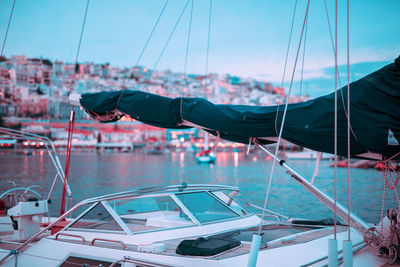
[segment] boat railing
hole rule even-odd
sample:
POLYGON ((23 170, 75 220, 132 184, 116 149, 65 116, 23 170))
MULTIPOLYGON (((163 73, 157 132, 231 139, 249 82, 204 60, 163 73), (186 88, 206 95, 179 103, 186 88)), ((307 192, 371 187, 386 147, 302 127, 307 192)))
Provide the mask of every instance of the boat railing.
POLYGON ((84 237, 79 235, 70 234, 64 233, 57 233, 55 237, 55 240, 58 240, 58 238, 60 235, 65 236, 78 238, 82 240, 82 244, 84 244, 85 246, 86 242, 86 241, 84 237))
POLYGON ((180 267, 180 266, 175 264, 171 265, 170 264, 160 263, 156 261, 149 260, 145 260, 137 259, 125 256, 123 257, 125 258, 116 261, 112 263, 109 267, 114 267, 122 263, 132 263, 139 266, 148 267, 180 267))
POLYGON ((94 238, 91 243, 92 246, 94 246, 95 242, 98 241, 105 242, 118 243, 122 245, 125 251, 128 247, 127 246, 125 243, 119 240, 104 239, 102 238, 94 238))
POLYGON ((247 205, 254 208, 258 210, 265 211, 263 212, 270 214, 267 216, 278 218, 278 220, 279 222, 281 217, 282 218, 288 220, 291 218, 289 217, 276 212, 272 211, 268 209, 263 209, 265 208, 256 205, 249 202, 246 202, 247 205))
MULTIPOLYGON (((264 217, 269 217, 274 218, 279 222, 281 222, 281 220, 279 216, 270 214, 266 214, 268 215, 264 215, 264 217)), ((262 213, 259 213, 254 215, 261 217, 262 215, 262 213)))
MULTIPOLYGON (((8 135, 10 138, 14 138, 20 140, 33 140, 43 142, 44 145, 57 171, 58 176, 56 174, 55 179, 59 177, 63 184, 64 184, 64 172, 56 150, 53 141, 51 140, 47 137, 43 136, 22 131, 7 128, 1 127, 0 128, 0 133, 8 135)), ((72 193, 68 183, 67 186, 67 192, 69 197, 71 198, 72 197, 72 193)), ((50 196, 49 194, 48 199, 50 196)))
POLYGON ((0 198, 8 197, 8 206, 14 206, 18 204, 18 202, 27 200, 28 192, 30 192, 36 195, 39 199, 43 199, 43 191, 41 187, 42 186, 34 185, 35 186, 23 187, 15 187, 8 190, 4 192, 0 195, 0 198), (31 188, 40 188, 41 190, 41 194, 37 192, 33 189, 31 188), (22 193, 17 193, 19 191, 22 193))
POLYGON ((27 193, 30 191, 32 191, 32 188, 36 188, 39 189, 40 193, 40 199, 43 199, 44 195, 42 186, 38 185, 32 185, 28 187, 27 187, 24 192, 24 199, 27 200, 27 193))

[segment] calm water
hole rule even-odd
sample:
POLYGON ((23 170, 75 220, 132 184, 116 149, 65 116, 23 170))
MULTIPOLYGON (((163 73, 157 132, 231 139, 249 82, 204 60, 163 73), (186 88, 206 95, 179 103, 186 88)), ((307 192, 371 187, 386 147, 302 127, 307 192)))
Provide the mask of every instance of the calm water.
MULTIPOLYGON (((241 189, 236 199, 243 203, 250 202, 263 207, 267 184, 272 162, 265 159, 265 155, 260 153, 245 155, 244 153, 222 152, 217 153, 217 162, 213 164, 197 164, 193 154, 186 152, 171 152, 160 155, 149 155, 138 152, 130 153, 99 153, 95 151, 79 152, 74 151, 71 158, 70 175, 70 183, 73 194, 73 203, 89 197, 144 187, 179 184, 183 182, 202 184, 221 184, 237 186, 241 189)), ((0 151, 0 192, 4 192, 11 184, 6 182, 11 179, 20 185, 28 186, 32 184, 42 185, 46 196, 49 191, 56 172, 46 151, 35 151, 31 156, 12 151, 0 151)), ((314 219, 333 217, 333 214, 286 174, 278 164, 273 179, 268 204, 268 208, 289 216, 314 219)), ((351 169, 351 201, 352 209, 361 217, 370 223, 379 221, 382 203, 383 183, 383 174, 373 169, 351 169)), ((332 195, 333 189, 333 178, 334 169, 329 166, 329 161, 321 161, 319 173, 315 183, 324 191, 332 195)), ((347 169, 338 168, 338 200, 347 204, 347 169)), ((298 161, 291 161, 292 166, 308 177, 312 177, 314 170, 315 161, 298 161)), ((62 184, 59 180, 52 196, 51 215, 57 215, 62 188, 62 184)), ((388 191, 386 199, 386 208, 394 208, 396 204, 393 191, 388 191)), ((61 154, 60 161, 65 164, 65 155, 61 154)))

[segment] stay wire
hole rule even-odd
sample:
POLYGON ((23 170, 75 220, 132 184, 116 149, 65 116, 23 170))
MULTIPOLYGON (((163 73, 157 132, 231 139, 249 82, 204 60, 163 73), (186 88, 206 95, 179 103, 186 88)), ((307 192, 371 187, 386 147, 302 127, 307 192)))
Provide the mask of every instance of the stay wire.
MULTIPOLYGON (((347 172, 348 177, 347 178, 347 184, 348 204, 347 202, 348 208, 348 225, 350 225, 350 217, 351 213, 350 208, 351 201, 350 200, 350 77, 350 52, 349 41, 350 37, 349 32, 349 0, 347 0, 347 111, 348 115, 347 120, 347 161, 348 165, 347 172)), ((351 240, 350 227, 348 227, 348 238, 349 242, 351 240)))
POLYGON ((191 30, 192 24, 193 8, 194 4, 194 0, 191 0, 191 9, 190 13, 189 26, 187 39, 186 50, 185 56, 184 73, 184 77, 183 77, 186 82, 186 75, 187 67, 188 55, 190 43, 191 30))
MULTIPOLYGON (((285 108, 283 113, 282 122, 280 128, 278 139, 276 145, 275 154, 275 158, 276 158, 279 151, 279 147, 283 131, 283 128, 286 116, 289 99, 291 92, 292 87, 295 73, 299 54, 303 37, 306 21, 308 14, 310 2, 310 0, 308 0, 307 3, 306 11, 305 16, 303 22, 300 38, 299 43, 297 49, 296 56, 294 64, 288 93, 286 99, 285 104, 285 108)), ((265 216, 265 212, 268 200, 271 184, 272 178, 274 171, 276 160, 274 160, 272 166, 269 178, 266 196, 265 198, 263 210, 259 227, 258 231, 258 235, 262 234, 261 233, 262 226, 262 222, 265 216)))
MULTIPOLYGON (((288 44, 286 54, 283 72, 280 89, 281 88, 283 88, 283 85, 286 72, 288 58, 292 36, 294 23, 297 6, 297 0, 295 2, 292 18, 292 21, 290 31, 288 44)), ((277 124, 278 117, 279 111, 279 105, 277 105, 277 108, 275 120, 275 129, 276 135, 278 135, 277 124)))
MULTIPOLYGON (((328 27, 330 35, 332 50, 335 55, 335 53, 334 44, 332 34, 331 25, 329 17, 329 14, 326 2, 326 0, 324 0, 325 11, 327 19, 328 27)), ((347 112, 343 95, 343 91, 341 90, 341 94, 343 109, 346 116, 348 119, 349 115, 347 113, 347 112)), ((357 136, 356 136, 354 131, 350 123, 350 130, 355 140, 358 140, 357 136)), ((337 75, 339 86, 341 88, 341 83, 339 71, 337 75)))
MULTIPOLYGON (((75 71, 78 63, 78 59, 80 52, 81 45, 86 21, 88 10, 90 0, 87 0, 84 17, 81 28, 80 36, 79 40, 76 54, 75 58, 74 67, 74 73, 75 71)), ((72 78, 70 87, 69 92, 70 93, 71 93, 73 89, 73 83, 72 78)), ((71 108, 72 110, 72 107, 71 108)))
POLYGON ((139 63, 150 41, 156 28, 157 27, 160 20, 164 12, 169 1, 170 0, 166 0, 166 1, 156 21, 155 25, 154 25, 150 34, 146 41, 144 46, 135 64, 135 66, 138 66, 139 63))
POLYGON ((164 45, 162 50, 153 67, 153 70, 155 70, 157 66, 169 43, 180 21, 190 1, 191 0, 187 0, 187 1, 179 16, 177 21, 174 26, 165 44, 164 45))
POLYGON ((337 75, 337 28, 338 8, 338 4, 337 0, 335 0, 335 54, 335 86, 334 97, 335 95, 334 108, 334 240, 337 240, 337 130, 338 126, 337 125, 337 80, 338 82, 337 75))
POLYGON ((15 4, 16 0, 14 0, 12 6, 7 26, 5 36, 3 40, 0 56, 3 56, 4 49, 6 42, 8 34, 9 29, 11 22, 12 17, 15 4))
POLYGON ((83 20, 80 34, 80 38, 79 39, 77 51, 75 59, 75 65, 77 64, 80 51, 81 45, 82 40, 85 26, 86 22, 86 21, 88 10, 90 0, 87 0, 85 12, 84 16, 84 20, 83 20))
POLYGON ((308 15, 307 17, 305 29, 304 38, 303 52, 302 59, 301 77, 300 82, 300 91, 299 93, 301 98, 302 94, 303 77, 304 69, 305 54, 306 48, 307 33, 308 25, 308 15))
POLYGON ((207 47, 206 56, 205 76, 205 79, 207 79, 208 73, 209 54, 210 40, 211 23, 212 7, 212 0, 210 0, 209 12, 208 29, 207 47))

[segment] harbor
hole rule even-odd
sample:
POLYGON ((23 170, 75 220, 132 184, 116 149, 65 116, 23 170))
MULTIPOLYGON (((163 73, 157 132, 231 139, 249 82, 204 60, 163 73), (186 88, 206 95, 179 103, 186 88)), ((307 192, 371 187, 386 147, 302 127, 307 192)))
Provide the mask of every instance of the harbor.
POLYGON ((399 1, 389 0, 385 3, 346 1, 242 2, 179 0, 133 1, 47 1, 8 0, 0 2, 0 221, 0 267, 72 267, 76 266, 139 267, 354 267, 400 266, 400 199, 398 191, 400 180, 400 47, 398 19, 399 1))
MULTIPOLYGON (((271 169, 272 159, 267 160, 265 155, 254 151, 248 155, 244 152, 217 152, 217 161, 213 164, 198 164, 194 153, 184 151, 180 152, 172 151, 157 155, 153 155, 137 151, 133 153, 87 151, 73 151, 73 156, 71 160, 70 183, 72 194, 72 205, 86 198, 122 191, 126 189, 136 189, 160 185, 164 186, 183 183, 192 184, 204 184, 215 183, 240 187, 240 194, 236 197, 244 204, 250 202, 258 206, 262 206, 264 200, 268 175, 271 169)), ((14 181, 19 185, 27 187, 32 184, 39 184, 48 194, 56 172, 46 150, 34 150, 29 154, 14 152, 10 150, 2 150, 0 154, 1 163, 0 170, 2 174, 1 192, 5 191, 13 186, 9 181, 14 181)), ((332 218, 332 213, 322 204, 318 203, 300 186, 288 178, 283 169, 276 169, 276 178, 271 190, 271 204, 270 209, 294 217, 314 219, 332 218)), ((383 183, 377 176, 383 178, 383 173, 375 169, 352 169, 352 207, 356 213, 367 221, 374 222, 379 221, 383 183)), ((332 176, 334 169, 329 167, 330 161, 321 161, 319 174, 315 182, 327 192, 332 194, 332 176)), ((347 168, 339 168, 338 173, 338 199, 344 202, 347 195, 345 185, 347 174, 347 168)), ((305 175, 312 177, 315 167, 315 160, 295 160, 292 165, 302 169, 305 175)), ((51 212, 55 217, 59 211, 62 185, 57 182, 50 207, 51 212)), ((396 202, 393 192, 388 192, 386 206, 393 206, 396 202)), ((65 154, 60 154, 60 161, 65 161, 65 154)))

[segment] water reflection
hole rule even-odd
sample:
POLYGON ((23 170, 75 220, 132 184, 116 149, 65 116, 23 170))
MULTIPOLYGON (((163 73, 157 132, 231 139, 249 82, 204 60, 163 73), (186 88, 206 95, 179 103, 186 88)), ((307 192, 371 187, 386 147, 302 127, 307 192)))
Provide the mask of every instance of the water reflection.
POLYGON ((179 157, 180 167, 184 167, 185 152, 184 154, 184 152, 180 152, 179 157))
MULTIPOLYGON (((235 152, 217 152, 217 160, 215 164, 198 164, 193 153, 179 152, 166 153, 159 155, 149 155, 137 152, 131 153, 103 153, 74 151, 71 157, 70 181, 74 202, 90 197, 145 187, 178 184, 184 182, 189 183, 222 184, 238 186, 241 190, 238 199, 243 202, 249 201, 262 207, 266 189, 266 179, 271 168, 272 160, 265 160, 265 154, 252 153, 249 157, 243 153, 235 152)), ((292 217, 319 218, 331 217, 332 213, 328 210, 291 178, 286 174, 284 169, 277 167, 273 180, 269 199, 268 208, 279 211, 292 217)), ((20 185, 42 184, 47 194, 55 175, 56 171, 47 153, 30 155, 0 152, 0 192, 4 192, 7 186, 6 180, 14 180, 20 185)), ((351 169, 351 205, 356 214, 370 222, 375 222, 379 220, 382 202, 383 174, 373 169, 351 169)), ((329 161, 321 161, 319 173, 315 181, 316 185, 329 194, 333 195, 333 182, 332 178, 333 169, 329 167, 329 161)), ((347 169, 338 169, 338 200, 347 204, 347 169)), ((291 164, 307 177, 312 177, 316 161, 296 161, 291 164)), ((57 182, 53 196, 53 203, 50 208, 57 211, 62 188, 61 183, 57 182)), ((392 208, 398 206, 393 190, 388 190, 386 198, 386 208, 392 208)), ((65 164, 65 154, 60 156, 60 161, 65 164)))
POLYGON ((233 152, 234 162, 234 166, 237 167, 238 167, 239 163, 239 153, 237 152, 233 152))

